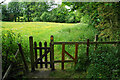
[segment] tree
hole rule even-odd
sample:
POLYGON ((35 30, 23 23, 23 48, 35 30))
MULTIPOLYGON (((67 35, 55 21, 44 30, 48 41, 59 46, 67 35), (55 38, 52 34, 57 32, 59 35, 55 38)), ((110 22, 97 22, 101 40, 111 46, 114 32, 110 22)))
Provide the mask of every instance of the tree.
POLYGON ((9 19, 9 15, 7 9, 7 5, 2 5, 2 21, 8 21, 9 19))
POLYGON ((14 15, 14 18, 13 17, 12 21, 15 20, 16 23, 16 18, 19 17, 20 11, 21 11, 19 6, 19 2, 10 2, 8 5, 8 12, 10 15, 14 15))

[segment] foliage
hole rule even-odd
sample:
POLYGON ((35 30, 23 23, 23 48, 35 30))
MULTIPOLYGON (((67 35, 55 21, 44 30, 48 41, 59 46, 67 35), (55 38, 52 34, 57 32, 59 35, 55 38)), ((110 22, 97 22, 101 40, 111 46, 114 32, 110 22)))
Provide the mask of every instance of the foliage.
POLYGON ((2 5, 2 19, 3 21, 7 21, 9 17, 7 16, 9 15, 7 9, 7 5, 2 5))
POLYGON ((86 71, 89 65, 89 61, 87 56, 82 54, 80 54, 78 58, 78 62, 75 67, 75 70, 78 71, 86 71))
POLYGON ((80 22, 83 23, 87 23, 88 24, 90 20, 89 16, 88 15, 84 15, 84 17, 83 15, 80 22))
POLYGON ((119 69, 120 71, 119 67, 120 63, 119 65, 119 59, 120 57, 118 55, 119 46, 118 48, 117 45, 111 45, 113 46, 109 45, 103 46, 104 45, 100 46, 99 46, 95 52, 91 53, 90 57, 89 57, 91 61, 91 63, 88 69, 88 73, 86 77, 89 78, 116 78, 120 77, 119 74, 119 69))
MULTIPOLYGON (((15 54, 18 48, 18 44, 17 46, 18 43, 22 43, 22 38, 20 34, 15 34, 12 30, 8 30, 6 31, 2 31, 2 73, 4 74, 9 65, 13 62, 15 64, 16 64, 16 66, 20 64, 22 64, 22 59, 20 53, 18 53, 17 58, 15 58, 15 54)), ((25 53, 24 56, 26 57, 26 61, 29 62, 28 57, 29 59, 28 49, 27 48, 25 49, 23 48, 27 47, 25 43, 24 42, 24 46, 22 45, 23 52, 25 53)), ((16 69, 16 67, 14 66, 13 65, 12 70, 16 69)), ((18 69, 20 67, 19 65, 18 69)))
POLYGON ((49 21, 50 14, 47 13, 49 12, 44 12, 40 17, 41 20, 45 22, 49 21))
POLYGON ((87 15, 91 18, 90 19, 89 25, 91 25, 95 27, 97 30, 98 28, 99 33, 98 31, 99 37, 102 37, 103 39, 108 38, 109 41, 118 40, 119 40, 120 35, 119 35, 120 33, 119 32, 120 28, 118 27, 119 23, 119 16, 118 14, 120 13, 120 9, 119 9, 120 7, 119 2, 108 3, 107 1, 106 3, 100 2, 95 2, 85 3, 79 2, 81 3, 75 2, 74 3, 66 2, 67 3, 64 2, 65 5, 71 6, 71 5, 73 6, 71 11, 73 12, 75 10, 79 10, 81 14, 82 13, 84 18, 85 15, 87 15))
POLYGON ((33 20, 33 22, 37 22, 41 20, 40 19, 39 17, 35 17, 33 20))
POLYGON ((10 2, 8 5, 8 13, 10 14, 9 18, 10 16, 10 21, 15 21, 16 23, 16 19, 20 14, 21 10, 19 4, 19 2, 10 2), (12 15, 12 16, 11 17, 11 15, 12 15))
POLYGON ((14 54, 17 50, 18 46, 16 45, 19 41, 18 40, 20 37, 20 35, 16 41, 15 40, 15 34, 11 31, 3 31, 2 34, 2 57, 3 63, 2 64, 3 68, 2 66, 3 70, 3 73, 5 69, 9 66, 12 61, 15 61, 14 54))

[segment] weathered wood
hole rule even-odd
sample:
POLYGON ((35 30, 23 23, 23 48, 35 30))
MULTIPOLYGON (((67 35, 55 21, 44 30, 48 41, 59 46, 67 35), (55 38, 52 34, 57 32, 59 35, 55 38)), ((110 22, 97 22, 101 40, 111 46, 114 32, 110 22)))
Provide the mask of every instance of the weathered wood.
POLYGON ((76 43, 75 46, 75 65, 77 63, 78 57, 77 58, 78 54, 78 43, 76 43))
POLYGON ((29 37, 30 49, 30 53, 31 65, 31 70, 32 72, 35 71, 34 63, 34 59, 33 48, 33 37, 31 36, 29 37))
POLYGON ((87 49, 86 54, 88 57, 89 53, 89 39, 87 39, 87 49))
POLYGON ((64 65, 65 53, 65 44, 63 42, 62 47, 62 70, 64 70, 64 65))
POLYGON ((52 69, 50 70, 55 70, 54 63, 54 43, 53 45, 54 41, 54 38, 52 34, 50 38, 51 42, 50 40, 51 45, 50 49, 51 53, 51 63, 52 69))
MULTIPOLYGON (((45 68, 47 68, 48 67, 47 62, 47 55, 45 55, 45 68)), ((46 40, 44 44, 45 48, 45 53, 47 53, 47 44, 46 40)))
MULTIPOLYGON (((13 63, 11 63, 7 69, 2 79, 3 80, 7 79, 7 78, 12 66, 13 66, 13 63)), ((19 51, 19 48, 15 54, 15 58, 16 58, 19 51)))
MULTIPOLYGON (((82 44, 87 44, 87 42, 58 42, 54 42, 55 45, 60 45, 61 44, 62 46, 63 43, 66 44, 77 44, 75 43, 82 44)), ((89 44, 120 44, 120 41, 115 41, 113 42, 89 42, 89 44)))
POLYGON ((74 61, 76 59, 72 56, 65 50, 65 52, 69 57, 70 55, 70 59, 71 57, 74 61))
POLYGON ((65 44, 77 44, 75 43, 82 44, 87 44, 87 42, 54 42, 55 46, 56 45, 58 44, 59 45, 62 44, 60 45, 65 44))
MULTIPOLYGON (((37 51, 36 46, 37 48, 37 44, 38 43, 34 42, 34 46, 35 54, 35 62, 37 59, 37 51)), ((38 68, 38 64, 36 64, 36 68, 38 68)))
POLYGON ((39 60, 43 60, 41 59, 46 56, 50 51, 50 49, 48 49, 48 51, 44 54, 41 56, 40 55, 40 59, 39 57, 35 62, 35 65, 38 61, 39 63, 39 60))
MULTIPOLYGON (((95 40, 93 41, 97 42, 98 40, 98 35, 95 35, 95 40)), ((94 52, 97 48, 97 44, 95 44, 94 52)))
MULTIPOLYGON (((40 57, 42 56, 42 51, 41 46, 42 48, 42 44, 43 43, 39 42, 39 45, 40 49, 39 47, 40 57)), ((40 63, 41 61, 40 68, 43 68, 43 63, 42 65, 43 60, 41 58, 40 63)))
POLYGON ((20 53, 23 61, 26 73, 30 71, 29 70, 24 56, 22 49, 21 44, 18 44, 20 53))
MULTIPOLYGON (((54 63, 62 63, 62 61, 61 60, 58 60, 54 61, 54 63)), ((71 62, 75 62, 72 60, 65 60, 64 63, 71 62)), ((42 64, 40 63, 44 64, 47 62, 39 62, 36 64, 42 64)), ((47 64, 51 64, 49 60, 47 63, 47 64)))
MULTIPOLYGON (((50 52, 50 63, 51 61, 52 57, 51 54, 51 50, 50 52)), ((50 68, 52 68, 51 62, 50 64, 50 68)), ((52 46, 50 41, 50 48, 52 46)))

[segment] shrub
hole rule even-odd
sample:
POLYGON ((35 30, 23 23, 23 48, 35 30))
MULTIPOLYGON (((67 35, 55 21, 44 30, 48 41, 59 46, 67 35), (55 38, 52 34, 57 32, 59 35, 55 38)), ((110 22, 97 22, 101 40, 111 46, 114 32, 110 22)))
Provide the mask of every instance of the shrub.
POLYGON ((104 46, 102 44, 102 47, 98 47, 98 49, 90 56, 91 62, 91 63, 88 69, 88 73, 86 77, 89 78, 116 78, 120 77, 119 74, 120 69, 119 68, 118 66, 120 66, 119 60, 118 49, 119 49, 118 47, 104 46))
POLYGON ((18 65, 22 63, 21 57, 20 53, 18 53, 17 58, 16 60, 14 54, 15 54, 18 48, 18 43, 22 43, 22 47, 26 61, 29 61, 28 57, 29 58, 28 52, 29 54, 28 49, 26 44, 23 45, 22 41, 23 43, 23 40, 20 34, 16 34, 11 30, 7 30, 9 31, 2 31, 2 74, 4 74, 6 70, 11 63, 12 62, 14 62, 15 65, 16 63, 16 66, 15 66, 11 68, 13 69, 11 70, 15 70, 16 68, 16 67, 17 66, 17 68, 17 69, 21 67, 19 65, 18 67, 17 64, 18 65))
POLYGON ((78 62, 75 67, 75 70, 78 71, 86 71, 88 67, 89 63, 89 61, 86 55, 82 55, 82 53, 79 58, 78 56, 78 62))

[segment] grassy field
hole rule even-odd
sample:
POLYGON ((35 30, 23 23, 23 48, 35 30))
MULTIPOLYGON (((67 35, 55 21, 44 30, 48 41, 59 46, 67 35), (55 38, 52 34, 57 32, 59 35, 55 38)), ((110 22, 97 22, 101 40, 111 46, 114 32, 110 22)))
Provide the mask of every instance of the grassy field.
POLYGON ((36 41, 49 41, 49 39, 51 35, 55 35, 57 32, 58 31, 65 28, 69 28, 74 27, 72 26, 76 24, 71 24, 57 23, 42 22, 2 22, 2 30, 11 30, 16 33, 20 33, 24 39, 28 40, 27 39, 30 37, 28 36, 33 36, 35 42, 36 41))
MULTIPOLYGON (((18 36, 20 34, 22 37, 22 45, 24 53, 26 60, 30 61, 29 52, 26 52, 29 51, 29 36, 33 36, 34 42, 35 40, 38 44, 39 41, 42 41, 44 45, 44 41, 47 41, 49 47, 50 37, 52 34, 54 37, 54 41, 58 41, 56 42, 63 41, 67 41, 65 42, 72 41, 87 41, 88 38, 90 41, 94 41, 94 37, 97 32, 97 30, 91 26, 87 27, 89 26, 87 24, 77 23, 76 24, 60 23, 41 22, 2 22, 2 28, 1 28, 3 33, 1 37, 5 36, 7 37, 5 38, 9 40, 8 41, 4 39, 6 41, 3 41, 5 45, 5 47, 8 47, 9 49, 9 45, 7 44, 10 42, 8 37, 5 35, 9 35, 5 32, 8 30, 12 30, 14 32, 15 36, 18 36), (8 43, 6 43, 7 41, 8 43), (25 51, 26 49, 27 51, 25 51)), ((73 63, 65 63, 65 70, 63 71, 61 71, 61 64, 58 63, 54 65, 56 70, 55 72, 51 72, 50 76, 52 77, 56 77, 67 78, 67 77, 74 78, 82 78, 86 77, 88 78, 94 75, 95 78, 97 74, 97 78, 101 78, 101 74, 102 74, 104 78, 104 75, 109 76, 107 72, 109 72, 112 67, 114 71, 114 66, 116 70, 118 68, 112 64, 116 65, 120 62, 116 62, 118 61, 115 55, 113 54, 117 54, 118 48, 114 45, 108 44, 110 45, 98 45, 98 47, 96 51, 94 51, 94 45, 90 45, 89 50, 89 59, 91 59, 92 63, 91 62, 89 66, 89 61, 87 61, 86 55, 86 51, 87 45, 84 45, 82 44, 78 46, 78 62, 76 66, 75 67, 73 63), (103 67, 103 72, 100 71, 101 67, 103 67), (99 67, 96 67, 96 65, 99 65, 99 67), (101 54, 101 50, 103 51, 101 54), (103 63, 105 60, 105 64, 103 63), (108 64, 110 65, 106 65, 106 63, 108 64), (99 57, 100 55, 101 57, 99 57), (98 59, 100 58, 100 60, 98 59), (105 66, 107 67, 104 67, 105 66)), ((61 60, 62 56, 62 46, 60 45, 55 45, 54 52, 54 59, 57 60, 61 60)), ((75 45, 65 45, 65 50, 73 56, 75 56, 75 45)), ((65 55, 65 60, 67 60, 71 59, 69 56, 65 55)), ((15 47, 10 45, 10 49, 12 47, 13 50, 15 47)), ((17 43, 15 43, 15 45, 17 49, 17 43)), ((7 50, 6 48, 3 50, 7 50)), ((48 58, 49 60, 49 55, 48 58)), ((17 40, 16 38, 15 40, 17 40)), ((100 41, 99 39, 98 41, 100 41)), ((114 74, 113 75, 114 77, 114 74)))
MULTIPOLYGON (((90 27, 89 28, 87 24, 77 23, 73 24, 71 23, 67 24, 69 23, 58 23, 42 22, 2 22, 2 30, 3 32, 8 30, 12 30, 15 33, 16 37, 19 33, 22 37, 23 44, 21 45, 25 48, 26 48, 24 43, 28 43, 26 44, 29 45, 29 36, 33 36, 34 42, 35 40, 38 44, 38 42, 41 41, 43 42, 42 45, 46 40, 48 43, 48 45, 49 47, 50 37, 52 34, 54 37, 54 41, 87 41, 88 37, 89 38, 91 42, 92 40, 93 42, 96 31, 94 28, 90 27)), ((61 60, 62 46, 60 45, 55 45, 55 55, 54 59, 57 60, 61 60)), ((75 45, 66 45, 66 51, 68 51, 72 56, 76 56, 74 55, 75 51, 75 45)), ((83 55, 82 56, 86 54, 86 45, 79 45, 78 56, 79 56, 83 55)), ((61 77, 65 77, 67 76, 67 77, 73 74, 74 73, 69 74, 68 73, 70 72, 68 70, 67 75, 63 76, 62 73, 63 72, 56 71, 57 72, 52 72, 51 75, 53 77, 57 77, 60 72, 61 74, 60 78, 61 77), (55 74, 57 75, 54 75, 55 74)), ((65 67, 66 71, 67 69, 70 70, 68 69, 74 68, 74 64, 72 63, 65 63, 65 67)), ((55 64, 55 68, 59 70, 61 69, 61 64, 57 63, 59 64, 55 64)), ((71 58, 66 55, 65 59, 68 60, 71 58)), ((29 53, 25 53, 26 58, 28 57, 29 53)), ((6 35, 9 35, 5 33, 3 33, 6 35)), ((29 46, 27 47, 28 49, 29 51, 29 46)), ((84 74, 81 76, 85 76, 84 74)), ((49 55, 48 58, 49 60, 49 55)), ((78 76, 79 78, 79 73, 78 76)))
MULTIPOLYGON (((90 41, 93 41, 94 40, 94 36, 96 32, 97 31, 93 28, 88 27, 88 25, 87 24, 75 23, 77 24, 65 23, 58 23, 42 22, 2 22, 2 31, 8 30, 12 30, 16 35, 19 33, 20 33, 23 39, 24 43, 29 43, 29 36, 33 36, 34 41, 38 41, 36 42, 43 41, 41 42, 47 41, 49 46, 50 38, 50 36, 53 35, 54 37, 54 41, 86 41, 89 37, 90 41)), ((61 51, 62 53, 61 45, 57 45, 57 47, 55 44, 55 60, 61 60, 61 51)), ((71 45, 66 45, 66 49, 70 54, 74 56, 75 48, 75 46, 73 45, 69 46, 71 45)), ((86 50, 86 45, 82 45, 82 48, 80 45, 79 48, 80 48, 78 52, 78 53, 83 54, 85 54, 86 50)), ((69 59, 69 57, 66 57, 66 59, 69 59)), ((67 65, 69 64, 64 64, 67 65)), ((60 66, 59 64, 58 67, 60 66)))

